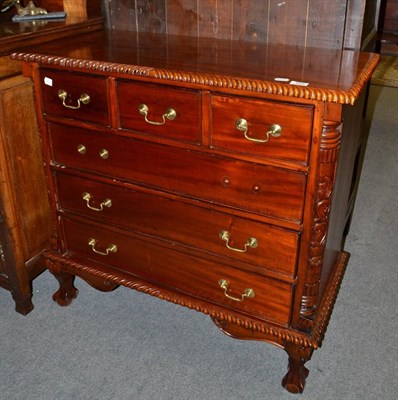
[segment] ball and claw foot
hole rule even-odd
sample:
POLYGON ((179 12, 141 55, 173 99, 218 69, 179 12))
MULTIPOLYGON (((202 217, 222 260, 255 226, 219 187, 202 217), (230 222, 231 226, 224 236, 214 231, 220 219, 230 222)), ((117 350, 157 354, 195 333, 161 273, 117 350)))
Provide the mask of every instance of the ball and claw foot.
POLYGON ((306 379, 309 374, 309 370, 304 366, 304 362, 300 360, 300 361, 289 359, 289 369, 282 381, 282 386, 289 392, 295 394, 299 393, 303 393, 305 385, 306 379))
POLYGON ((78 289, 75 288, 66 290, 67 289, 60 288, 58 291, 53 294, 53 299, 58 305, 63 306, 67 306, 71 304, 72 300, 76 298, 78 294, 78 289))
POLYGON ((53 300, 61 306, 67 306, 71 304, 72 300, 76 298, 78 294, 78 289, 74 286, 74 282, 75 276, 67 273, 62 272, 59 274, 54 274, 58 281, 59 281, 60 287, 53 295, 53 300))

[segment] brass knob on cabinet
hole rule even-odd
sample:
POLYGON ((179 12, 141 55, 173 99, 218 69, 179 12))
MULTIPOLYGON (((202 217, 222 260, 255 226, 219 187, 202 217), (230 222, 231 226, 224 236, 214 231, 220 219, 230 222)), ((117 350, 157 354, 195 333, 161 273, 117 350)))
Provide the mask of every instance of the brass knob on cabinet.
POLYGON ((240 298, 228 294, 228 292, 229 286, 228 288, 229 283, 228 281, 224 279, 220 279, 218 282, 219 286, 224 290, 224 295, 228 298, 234 301, 241 302, 245 300, 245 298, 251 298, 255 297, 255 291, 251 288, 246 288, 240 298))
POLYGON ((281 136, 282 132, 282 128, 280 125, 276 124, 272 124, 269 128, 270 129, 266 132, 266 136, 265 139, 256 139, 252 137, 248 136, 248 124, 247 120, 243 118, 238 118, 240 119, 236 120, 235 125, 236 129, 243 132, 246 139, 253 142, 261 143, 265 143, 269 141, 270 137, 271 136, 276 138, 281 136))
POLYGON ((77 150, 80 154, 84 155, 87 151, 87 149, 85 145, 81 144, 80 143, 77 147, 77 150))
POLYGON ((101 149, 99 152, 100 157, 103 159, 108 159, 109 156, 109 152, 105 149, 101 149))
POLYGON ((78 100, 77 98, 77 106, 66 104, 66 100, 68 96, 68 92, 61 88, 58 92, 58 98, 62 101, 62 105, 66 108, 75 110, 80 108, 81 104, 82 104, 86 105, 90 103, 90 96, 86 93, 81 94, 79 98, 78 100))
POLYGON ((164 114, 162 116, 162 122, 152 121, 147 118, 149 111, 149 107, 145 104, 140 104, 138 108, 139 113, 144 116, 145 121, 150 124, 158 126, 164 125, 166 123, 166 119, 171 120, 171 121, 175 119, 177 115, 176 111, 172 108, 168 108, 164 114))

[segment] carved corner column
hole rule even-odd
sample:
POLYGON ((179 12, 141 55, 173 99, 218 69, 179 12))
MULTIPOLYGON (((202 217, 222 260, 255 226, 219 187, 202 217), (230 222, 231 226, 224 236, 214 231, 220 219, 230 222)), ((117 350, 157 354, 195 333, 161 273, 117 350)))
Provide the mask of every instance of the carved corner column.
POLYGON ((332 198, 336 174, 336 170, 341 138, 341 122, 329 121, 324 121, 321 138, 320 145, 319 167, 318 171, 317 188, 314 201, 310 240, 308 254, 308 267, 304 282, 303 293, 301 301, 300 314, 300 319, 303 327, 312 326, 313 320, 317 310, 321 275, 326 244, 332 198))

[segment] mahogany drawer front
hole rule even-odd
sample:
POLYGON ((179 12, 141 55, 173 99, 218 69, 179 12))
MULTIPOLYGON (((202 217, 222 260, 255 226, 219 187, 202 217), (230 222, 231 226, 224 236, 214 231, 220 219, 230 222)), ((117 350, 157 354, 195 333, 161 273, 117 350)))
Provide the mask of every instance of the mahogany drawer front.
POLYGON ((53 116, 71 118, 78 120, 91 122, 108 126, 110 125, 110 120, 108 100, 107 81, 106 77, 96 76, 60 71, 55 71, 44 68, 41 72, 41 79, 44 108, 44 113, 53 116), (83 104, 88 101, 83 99, 85 95, 89 96, 88 104, 83 104), (63 90, 65 101, 60 95, 63 90))
POLYGON ((120 81, 117 85, 117 93, 119 108, 120 127, 124 129, 128 129, 163 137, 167 137, 188 142, 197 143, 201 143, 201 98, 199 92, 181 89, 176 89, 165 86, 138 83, 130 81, 120 81))
POLYGON ((208 201, 265 215, 269 215, 293 221, 300 221, 302 217, 306 177, 302 174, 280 168, 240 161, 133 139, 112 134, 107 134, 55 124, 49 124, 52 144, 54 162, 71 166, 75 168, 84 169, 135 182, 208 201))
POLYGON ((173 243, 177 242, 242 262, 251 264, 262 269, 275 271, 291 277, 295 274, 298 242, 298 234, 272 226, 221 213, 166 198, 143 192, 62 173, 56 173, 59 206, 62 210, 94 218, 101 223, 112 224, 165 239, 173 243), (254 237, 256 246, 246 245, 254 237))
POLYGON ((313 115, 313 107, 268 101, 219 96, 212 96, 212 147, 242 153, 303 163, 307 163, 311 138, 313 115), (276 124, 281 128, 280 136, 277 132, 276 124), (246 120, 247 130, 245 125, 246 120))
POLYGON ((125 272, 131 273, 141 278, 178 291, 258 317, 285 325, 289 323, 292 298, 292 286, 288 284, 207 260, 142 240, 121 231, 115 232, 92 224, 82 223, 66 218, 62 220, 66 239, 67 251, 73 255, 90 259, 110 266, 125 272), (233 300, 225 296, 224 289, 229 296, 239 299, 246 289, 252 289, 255 297, 247 297, 242 301, 233 300), (220 280, 225 280, 228 286, 227 290, 220 287, 220 280))

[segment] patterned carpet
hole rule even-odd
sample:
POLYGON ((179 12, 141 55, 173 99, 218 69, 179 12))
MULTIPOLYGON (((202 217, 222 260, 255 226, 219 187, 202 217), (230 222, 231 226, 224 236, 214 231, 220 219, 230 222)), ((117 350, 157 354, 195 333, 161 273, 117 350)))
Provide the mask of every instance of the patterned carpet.
POLYGON ((398 87, 398 57, 390 56, 385 56, 383 55, 380 62, 373 75, 371 82, 372 84, 376 85, 392 87, 398 87))

